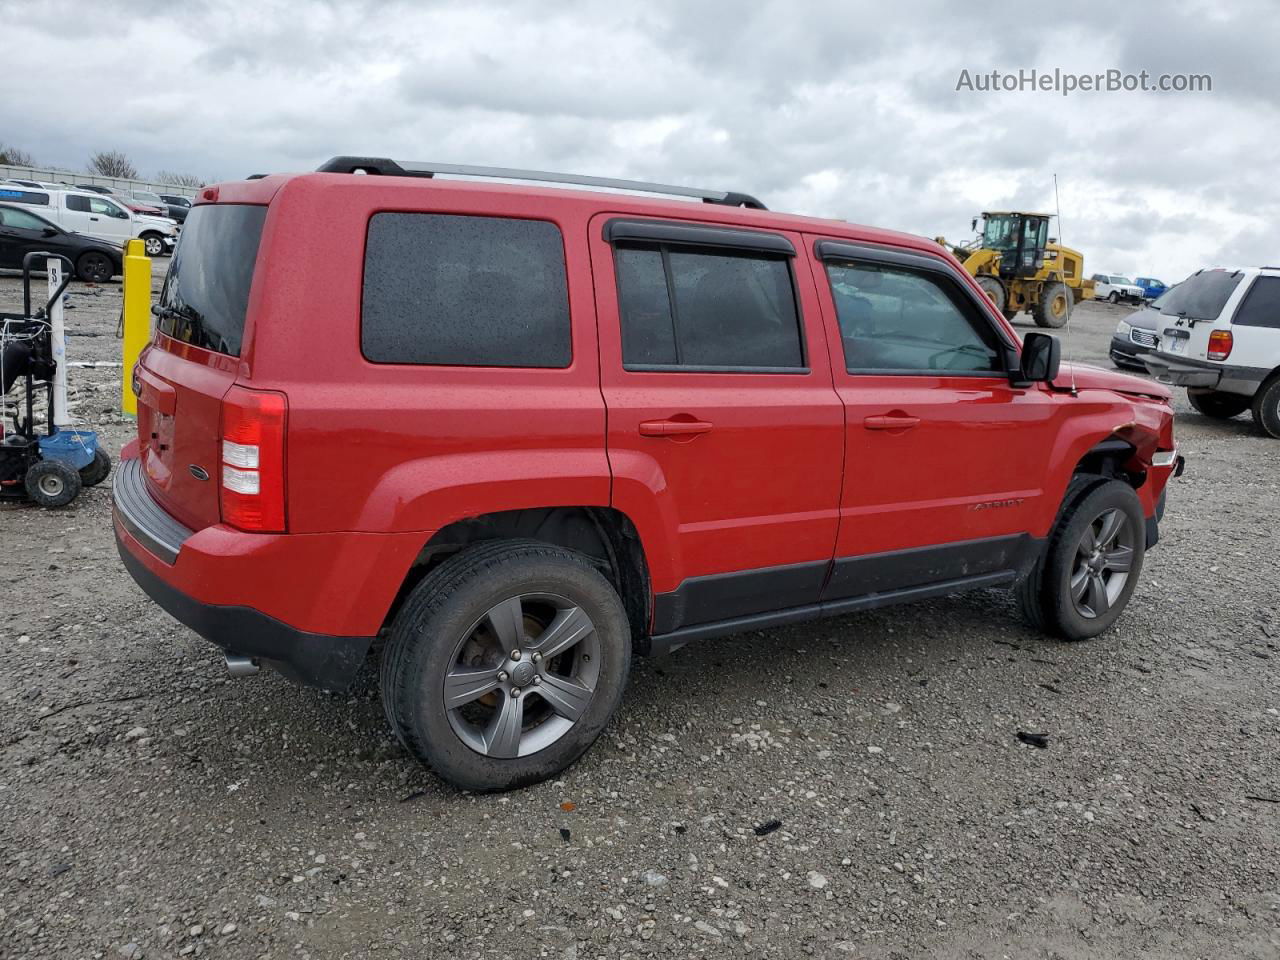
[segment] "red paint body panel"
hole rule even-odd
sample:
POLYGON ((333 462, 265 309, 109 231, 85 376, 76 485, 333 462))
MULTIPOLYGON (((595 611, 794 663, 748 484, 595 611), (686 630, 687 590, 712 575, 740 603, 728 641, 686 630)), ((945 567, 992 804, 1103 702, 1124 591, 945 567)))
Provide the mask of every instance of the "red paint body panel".
MULTIPOLYGON (((220 184, 203 190, 198 202, 269 204, 250 295, 241 357, 229 358, 158 336, 142 357, 138 445, 153 499, 194 532, 170 567, 117 526, 123 545, 169 584, 205 603, 252 607, 303 631, 340 636, 371 636, 381 625, 411 565, 432 532, 462 518, 525 507, 613 506, 639 530, 654 594, 672 591, 689 578, 1020 533, 1046 535, 1076 462, 1098 442, 1117 433, 1139 446, 1139 460, 1172 445, 1172 415, 1164 389, 1147 381, 1078 367, 1078 396, 1042 385, 1018 390, 999 377, 861 377, 846 373, 832 296, 812 245, 820 237, 902 248, 959 264, 929 239, 764 211, 592 192, 396 177, 308 174, 220 184), (360 324, 365 236, 370 217, 385 210, 541 219, 557 224, 564 240, 572 329, 572 362, 565 370, 371 364, 360 355, 360 324), (809 371, 798 375, 624 372, 611 249, 600 234, 603 220, 617 215, 674 219, 782 233, 791 240, 809 371), (233 384, 287 395, 286 530, 284 535, 244 534, 220 523, 217 482, 201 482, 187 471, 190 463, 215 471, 219 456, 221 399, 233 384), (711 423, 710 431, 670 435, 653 421, 711 423), (872 420, 881 416, 918 420, 908 427, 872 420)), ((1152 470, 1139 494, 1150 516, 1170 470, 1152 470)), ((1017 341, 1014 329, 994 313, 991 319, 1017 341)))

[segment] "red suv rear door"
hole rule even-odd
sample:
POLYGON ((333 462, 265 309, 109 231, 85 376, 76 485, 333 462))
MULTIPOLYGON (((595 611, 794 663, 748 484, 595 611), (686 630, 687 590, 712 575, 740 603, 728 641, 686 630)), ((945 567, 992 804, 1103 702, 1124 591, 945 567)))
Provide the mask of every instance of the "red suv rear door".
POLYGON ((832 576, 822 599, 832 601, 970 578, 1003 579, 1034 546, 1027 537, 1039 517, 1060 402, 1039 384, 1024 389, 1012 387, 1005 371, 1005 350, 1014 341, 949 261, 926 254, 810 237, 806 240, 820 253, 813 272, 826 317, 835 386, 846 408, 846 463, 841 500, 841 520, 832 576))
POLYGON ((590 226, 598 312, 602 387, 608 414, 608 451, 613 479, 612 503, 637 523, 646 548, 655 599, 654 632, 816 603, 833 553, 843 454, 843 409, 833 387, 812 275, 800 257, 800 235, 602 214, 590 226))

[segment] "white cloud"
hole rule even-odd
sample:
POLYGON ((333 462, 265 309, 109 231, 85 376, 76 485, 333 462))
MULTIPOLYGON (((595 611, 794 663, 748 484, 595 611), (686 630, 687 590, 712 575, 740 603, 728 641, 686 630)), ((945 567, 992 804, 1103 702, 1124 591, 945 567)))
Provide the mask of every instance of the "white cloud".
POLYGON ((973 214, 996 207, 1052 208, 1055 171, 1062 187, 1064 241, 1084 251, 1087 269, 1142 273, 1174 280, 1209 262, 1274 262, 1280 242, 1277 117, 1280 59, 1272 54, 1279 30, 1266 3, 1133 5, 1088 2, 988 16, 956 3, 916 4, 651 0, 647 2, 232 3, 99 5, 91 18, 75 2, 50 3, 41 11, 0 1, 6 36, 5 94, 0 104, 0 137, 46 161, 80 168, 93 150, 123 148, 145 172, 174 168, 228 179, 258 172, 308 169, 339 153, 552 169, 701 185, 750 192, 774 207, 962 240, 973 214), (1109 68, 1213 74, 1212 94, 956 93, 959 71, 1015 71, 1021 67, 1087 72, 1109 68))

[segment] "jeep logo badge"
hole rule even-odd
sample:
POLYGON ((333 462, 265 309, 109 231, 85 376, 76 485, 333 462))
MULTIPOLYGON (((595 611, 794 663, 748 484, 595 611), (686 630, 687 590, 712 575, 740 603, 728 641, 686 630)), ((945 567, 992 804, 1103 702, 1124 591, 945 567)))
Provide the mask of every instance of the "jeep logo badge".
POLYGON ((209 475, 205 469, 195 464, 191 464, 188 468, 192 476, 198 480, 203 481, 209 481, 209 475))

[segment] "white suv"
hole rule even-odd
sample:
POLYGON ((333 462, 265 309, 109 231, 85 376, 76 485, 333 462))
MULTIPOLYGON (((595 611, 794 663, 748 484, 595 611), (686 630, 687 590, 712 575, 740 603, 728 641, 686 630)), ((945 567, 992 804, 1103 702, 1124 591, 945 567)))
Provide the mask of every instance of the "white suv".
POLYGON ((1189 401, 1196 410, 1208 416, 1225 419, 1251 409, 1256 421, 1271 437, 1280 438, 1280 267, 1218 268, 1200 270, 1168 293, 1160 302, 1159 344, 1156 351, 1143 357, 1145 366, 1158 380, 1187 387, 1189 401))
POLYGON ((1092 278, 1095 284, 1095 290, 1094 295, 1096 299, 1105 299, 1114 304, 1122 301, 1142 302, 1146 295, 1144 290, 1131 279, 1121 275, 1094 274, 1092 278))
POLYGON ((172 252, 180 230, 173 219, 133 214, 119 198, 71 189, 38 189, 0 184, 0 201, 28 205, 37 213, 66 229, 112 243, 121 244, 133 237, 142 238, 147 256, 154 257, 172 252))

